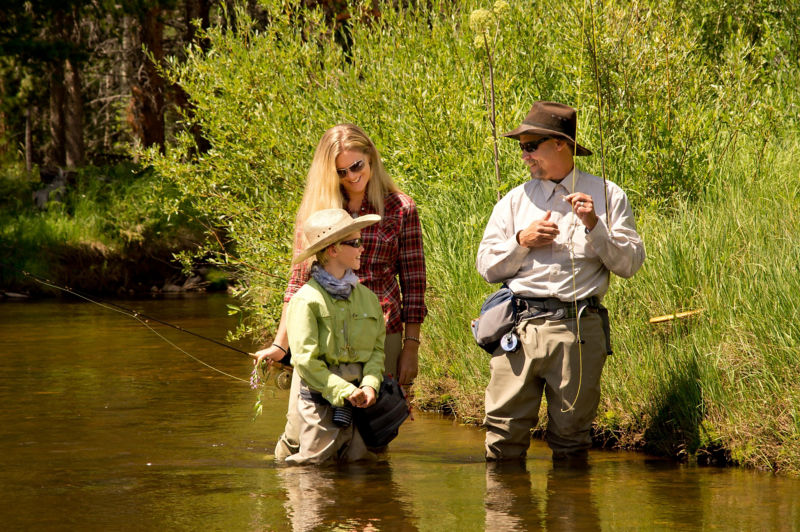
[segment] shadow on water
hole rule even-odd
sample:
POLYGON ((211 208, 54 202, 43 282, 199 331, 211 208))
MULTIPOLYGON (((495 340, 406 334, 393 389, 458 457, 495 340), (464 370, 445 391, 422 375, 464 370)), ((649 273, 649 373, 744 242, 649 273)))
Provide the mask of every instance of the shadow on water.
MULTIPOLYGON (((751 471, 681 465, 639 454, 593 451, 586 467, 560 467, 552 462, 549 449, 539 441, 532 442, 527 463, 491 465, 483 462, 483 432, 438 415, 416 413, 416 420, 406 422, 383 463, 326 468, 288 468, 275 465, 270 456, 283 426, 288 391, 268 388, 265 413, 253 423, 254 393, 247 384, 252 365, 248 358, 175 331, 158 330, 183 349, 240 380, 210 370, 170 346, 135 321, 88 304, 52 301, 0 305, 0 491, 0 522, 5 530, 459 530, 485 530, 748 529, 800 530, 800 481, 751 471)), ((227 315, 228 297, 211 296, 124 303, 138 310, 221 340, 234 323, 227 315)), ((691 382, 672 382, 664 386, 684 397, 691 382)), ((667 393, 662 408, 666 420, 676 418, 667 393)))

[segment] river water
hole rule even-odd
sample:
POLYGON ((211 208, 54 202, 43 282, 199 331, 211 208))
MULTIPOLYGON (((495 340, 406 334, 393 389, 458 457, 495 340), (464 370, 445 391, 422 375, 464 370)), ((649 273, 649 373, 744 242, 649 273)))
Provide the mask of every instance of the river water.
MULTIPOLYGON (((589 469, 555 469, 545 444, 534 441, 525 466, 487 467, 482 458, 482 431, 436 415, 416 413, 392 444, 386 461, 377 465, 319 469, 276 467, 269 458, 284 421, 288 393, 272 385, 266 391, 264 415, 251 420, 255 395, 247 383, 252 366, 247 357, 183 333, 152 324, 168 341, 230 376, 212 370, 173 347, 133 319, 89 303, 63 300, 0 304, 0 522, 3 530, 432 530, 800 530, 800 480, 740 469, 689 466, 634 453, 591 451, 589 469)), ((118 303, 219 340, 235 323, 227 314, 228 296, 212 295, 118 303)))

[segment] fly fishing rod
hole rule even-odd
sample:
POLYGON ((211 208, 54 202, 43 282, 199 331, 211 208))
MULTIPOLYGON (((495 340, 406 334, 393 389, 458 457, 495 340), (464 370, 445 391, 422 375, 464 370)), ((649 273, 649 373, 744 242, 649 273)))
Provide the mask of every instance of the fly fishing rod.
POLYGON ((64 292, 112 311, 117 312, 137 320, 166 342, 196 361, 217 372, 243 382, 249 382, 244 379, 229 374, 212 366, 187 352, 160 334, 148 324, 148 320, 193 336, 252 358, 257 358, 255 354, 240 349, 228 343, 213 339, 182 327, 118 304, 91 297, 68 287, 59 285, 49 280, 19 268, 0 262, 0 265, 14 270, 42 285, 64 292))

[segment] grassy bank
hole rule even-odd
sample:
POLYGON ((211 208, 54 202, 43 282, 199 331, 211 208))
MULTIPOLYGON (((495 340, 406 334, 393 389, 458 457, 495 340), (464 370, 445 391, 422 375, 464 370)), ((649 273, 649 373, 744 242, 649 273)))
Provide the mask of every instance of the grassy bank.
POLYGON ((800 238, 796 230, 800 217, 796 207, 800 194, 796 163, 800 150, 800 140, 796 136, 769 145, 761 162, 743 155, 735 158, 709 180, 707 192, 696 204, 680 204, 671 217, 650 210, 639 217, 648 248, 648 263, 632 282, 617 283, 609 301, 617 317, 615 331, 619 355, 611 360, 606 374, 604 410, 597 428, 608 433, 621 434, 623 442, 639 442, 650 450, 669 455, 697 454, 700 458, 721 450, 732 460, 748 465, 800 474, 800 394, 796 385, 800 359, 800 307, 796 295, 800 286, 800 238), (706 310, 698 316, 661 325, 647 325, 648 316, 701 308, 706 310))
MULTIPOLYGON (((279 1, 266 2, 271 25, 256 29, 242 13, 237 32, 215 27, 206 34, 209 50, 189 49, 184 63, 172 62, 166 72, 192 96, 198 123, 213 149, 197 155, 190 135, 176 137, 164 153, 143 153, 160 178, 231 239, 233 252, 219 258, 240 266, 245 310, 252 318, 242 333, 267 334, 275 324, 288 269, 293 219, 313 149, 323 131, 337 122, 357 122, 373 137, 392 176, 420 205, 430 286, 417 398, 421 404, 450 410, 465 421, 480 421, 489 360, 472 342, 468 326, 490 288, 475 272, 473 258, 495 199, 527 178, 514 142, 498 141, 500 180, 495 178, 492 130, 488 119, 491 59, 498 131, 514 128, 535 99, 558 100, 579 107, 579 139, 597 154, 580 162, 582 169, 600 175, 604 159, 608 177, 629 192, 648 251, 648 262, 634 279, 613 283, 607 302, 613 313, 615 356, 609 361, 597 434, 612 442, 678 457, 728 456, 740 463, 798 473, 796 414, 800 401, 788 378, 797 371, 797 305, 791 295, 797 286, 797 240, 791 235, 797 193, 791 165, 798 143, 800 33, 796 3, 728 1, 713 6, 701 1, 677 4, 649 1, 623 5, 595 2, 444 2, 398 10, 383 5, 380 19, 350 20, 352 48, 344 53, 320 12, 301 12, 279 1), (695 318, 654 327, 646 323, 650 316, 701 307, 707 309, 695 318)), ((177 214, 182 206, 163 202, 177 214)))
POLYGON ((81 169, 56 182, 45 201, 41 193, 39 206, 33 196, 47 186, 39 178, 10 167, 5 168, 0 180, 0 289, 34 295, 58 293, 23 275, 22 270, 77 290, 100 294, 125 295, 150 292, 154 286, 159 290, 167 283, 184 283, 187 277, 172 254, 196 248, 203 236, 201 227, 184 215, 168 219, 153 201, 153 176, 130 163, 111 167, 81 169))

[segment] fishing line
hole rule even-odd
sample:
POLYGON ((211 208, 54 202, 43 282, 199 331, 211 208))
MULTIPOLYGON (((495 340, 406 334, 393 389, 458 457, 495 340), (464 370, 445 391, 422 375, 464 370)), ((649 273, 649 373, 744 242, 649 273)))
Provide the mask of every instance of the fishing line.
MULTIPOLYGON (((579 362, 579 371, 578 386, 575 397, 572 402, 567 408, 561 408, 562 413, 573 411, 579 397, 582 387, 582 376, 583 372, 582 353, 582 343, 579 312, 577 294, 574 239, 575 230, 577 226, 577 214, 574 214, 570 228, 569 247, 572 277, 573 299, 576 327, 576 339, 578 348, 579 362)), ((581 19, 580 36, 581 50, 578 74, 578 94, 576 116, 576 126, 573 150, 573 161, 577 161, 577 152, 579 123, 578 114, 581 107, 582 92, 581 87, 583 75, 583 66, 584 56, 582 43, 585 32, 586 0, 584 0, 581 19)), ((572 176, 572 193, 576 192, 575 187, 576 177, 578 169, 574 162, 572 176)))
POLYGON ((0 262, 4 266, 15 270, 41 284, 75 296, 107 310, 119 313, 135 319, 168 344, 202 365, 216 372, 233 379, 249 384, 249 381, 223 371, 207 363, 183 349, 155 330, 147 321, 153 321, 237 352, 252 357, 252 354, 226 343, 207 337, 173 324, 114 303, 94 299, 70 288, 57 285, 51 281, 21 269, 0 262))
MULTIPOLYGON (((602 125, 602 104, 599 75, 597 65, 597 46, 593 7, 590 3, 591 41, 591 47, 596 88, 600 142, 601 148, 601 171, 603 182, 603 186, 606 221, 607 226, 610 232, 610 217, 609 213, 606 177, 604 141, 602 125)), ((573 296, 574 310, 576 317, 576 337, 578 346, 579 362, 579 374, 578 387, 575 398, 568 408, 561 408, 562 413, 573 410, 581 392, 583 367, 582 360, 582 347, 583 341, 581 336, 580 319, 577 296, 575 265, 574 232, 578 222, 574 220, 570 232, 570 255, 572 271, 573 296)), ((583 45, 581 45, 580 65, 578 75, 578 109, 581 109, 581 103, 582 93, 580 89, 583 75, 583 62, 584 58, 583 45)), ((583 12, 581 18, 581 44, 586 33, 585 21, 586 17, 586 3, 594 0, 585 0, 583 4, 583 12)), ((573 160, 577 157, 578 120, 576 115, 576 127, 573 160)), ((572 191, 575 192, 575 183, 577 171, 577 165, 573 167, 572 186, 572 191)))
POLYGON ((592 30, 592 48, 593 66, 595 78, 597 99, 598 121, 601 151, 601 171, 603 182, 604 198, 606 213, 606 222, 610 231, 610 221, 608 205, 605 156, 604 140, 602 124, 602 103, 599 74, 597 64, 597 50, 595 26, 593 8, 590 15, 592 30))

